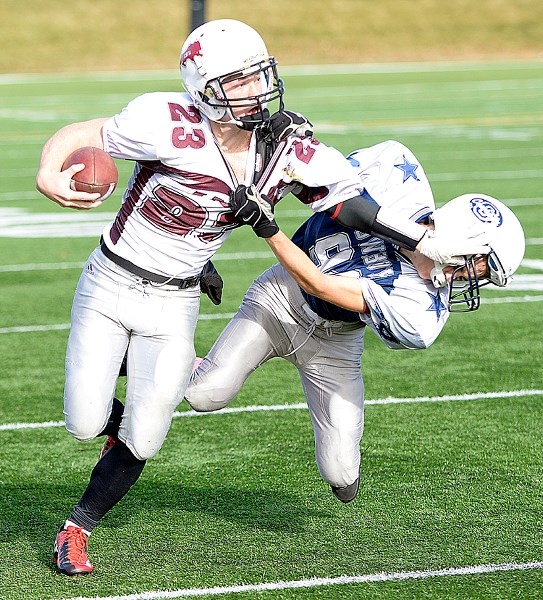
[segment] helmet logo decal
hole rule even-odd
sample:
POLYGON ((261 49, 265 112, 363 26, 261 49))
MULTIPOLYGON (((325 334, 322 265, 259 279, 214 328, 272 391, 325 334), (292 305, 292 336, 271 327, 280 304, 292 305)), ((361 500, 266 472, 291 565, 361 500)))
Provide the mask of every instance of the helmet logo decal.
POLYGON ((488 199, 475 197, 470 200, 470 208, 475 217, 484 223, 490 224, 500 228, 503 222, 503 216, 497 207, 488 199))
POLYGON ((396 164, 393 166, 399 169, 403 172, 403 183, 405 183, 408 179, 412 177, 416 181, 420 181, 417 175, 416 176, 416 171, 419 165, 414 163, 410 163, 403 154, 403 163, 396 164))
POLYGON ((195 57, 197 56, 202 57, 202 54, 200 42, 196 40, 188 46, 188 48, 183 53, 181 57, 181 61, 180 62, 181 66, 186 66, 187 61, 191 60, 195 63, 195 57))

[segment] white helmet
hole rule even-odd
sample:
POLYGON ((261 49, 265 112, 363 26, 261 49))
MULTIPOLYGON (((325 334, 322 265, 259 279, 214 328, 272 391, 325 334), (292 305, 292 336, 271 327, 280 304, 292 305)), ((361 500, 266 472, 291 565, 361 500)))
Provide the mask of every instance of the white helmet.
POLYGON ((235 124, 244 129, 251 129, 269 119, 268 102, 279 99, 278 111, 283 109, 283 82, 278 76, 275 59, 269 55, 264 41, 254 29, 242 22, 230 19, 221 19, 208 22, 195 29, 188 37, 181 48, 180 68, 183 85, 194 101, 198 109, 211 120, 235 124), (223 83, 246 77, 252 76, 260 74, 261 92, 255 95, 242 98, 228 99, 223 87, 223 83), (236 117, 233 108, 253 108, 251 115, 236 117))
MULTIPOLYGON (((449 308, 450 312, 478 310, 480 303, 480 287, 491 283, 499 287, 505 287, 513 274, 518 268, 524 256, 525 248, 525 238, 522 226, 513 212, 502 202, 490 196, 481 194, 464 194, 453 199, 434 212, 431 217, 437 230, 459 231, 467 237, 475 237, 479 234, 484 234, 490 249, 487 259, 488 265, 488 276, 482 277, 477 275, 475 262, 478 256, 465 257, 465 263, 455 267, 449 282, 449 308), (464 280, 455 279, 455 275, 462 272, 464 280)), ((432 278, 437 288, 448 284, 442 270, 447 265, 437 263, 432 271, 432 278)))

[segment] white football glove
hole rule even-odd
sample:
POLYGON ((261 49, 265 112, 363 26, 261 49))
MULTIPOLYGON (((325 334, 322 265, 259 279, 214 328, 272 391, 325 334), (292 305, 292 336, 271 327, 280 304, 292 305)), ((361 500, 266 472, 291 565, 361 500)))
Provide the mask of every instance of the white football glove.
POLYGON ((418 243, 417 248, 420 252, 437 263, 444 265, 459 265, 464 263, 465 257, 480 254, 488 254, 490 250, 488 235, 482 231, 471 237, 467 238, 459 235, 453 236, 449 234, 440 234, 435 231, 428 230, 418 243))

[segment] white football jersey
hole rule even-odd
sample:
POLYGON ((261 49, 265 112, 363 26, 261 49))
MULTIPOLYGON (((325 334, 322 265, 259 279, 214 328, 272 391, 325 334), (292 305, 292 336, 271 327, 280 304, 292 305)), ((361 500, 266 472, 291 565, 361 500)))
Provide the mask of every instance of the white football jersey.
MULTIPOLYGON (((103 238, 109 249, 143 269, 162 275, 182 278, 197 275, 238 224, 234 221, 229 202, 229 194, 240 184, 252 184, 254 169, 247 168, 247 181, 238 181, 216 141, 207 120, 194 106, 188 94, 172 92, 158 92, 143 95, 133 100, 118 114, 107 121, 103 128, 104 148, 115 158, 136 161, 135 169, 123 197, 122 205, 113 223, 104 229, 103 238)), ((301 200, 318 212, 360 193, 360 181, 349 163, 340 152, 310 138, 289 138, 280 143, 258 181, 258 189, 276 202, 286 195, 297 182, 305 185, 305 193, 301 200)), ((257 155, 255 135, 253 134, 247 165, 256 165, 257 155)))
MULTIPOLYGON (((366 302, 367 312, 363 314, 351 312, 304 293, 305 298, 312 310, 325 319, 354 322, 360 319, 373 330, 389 348, 424 348, 430 345, 440 333, 448 317, 446 288, 436 289, 429 280, 423 280, 409 260, 390 243, 373 236, 341 226, 323 213, 311 216, 293 236, 293 241, 305 251, 322 272, 359 278, 362 293, 366 302)), ((366 194, 380 205, 394 210, 396 214, 417 221, 425 220, 435 208, 431 187, 421 166, 410 150, 398 142, 388 141, 372 147, 356 151, 348 157, 358 173, 366 194)))

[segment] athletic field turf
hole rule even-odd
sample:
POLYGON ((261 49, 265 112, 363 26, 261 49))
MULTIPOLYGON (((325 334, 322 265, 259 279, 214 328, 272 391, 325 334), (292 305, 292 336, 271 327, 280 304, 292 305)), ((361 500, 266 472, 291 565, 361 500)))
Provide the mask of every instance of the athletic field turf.
MULTIPOLYGON (((34 179, 42 144, 54 131, 69 122, 112 114, 141 92, 179 88, 176 72, 40 76, 0 75, 0 487, 0 597, 4 600, 51 600, 85 598, 140 600, 227 595, 236 599, 377 598, 542 598, 543 590, 542 510, 543 334, 543 66, 541 62, 377 65, 365 67, 284 69, 288 107, 305 113, 314 122, 319 139, 346 152, 392 138, 409 145, 423 165, 433 186, 438 205, 466 191, 498 196, 515 211, 526 229, 526 258, 512 285, 501 291, 485 289, 482 308, 476 313, 452 315, 441 337, 426 352, 389 351, 368 331, 363 362, 367 401, 360 497, 351 505, 341 505, 320 478, 314 463, 312 429, 295 369, 287 361, 272 361, 254 373, 229 409, 217 414, 195 416, 182 403, 162 451, 147 466, 138 484, 92 534, 89 551, 96 573, 73 580, 56 574, 50 555, 56 530, 82 493, 102 442, 77 443, 62 427, 63 364, 72 297, 82 265, 117 206, 131 167, 118 161, 121 186, 101 208, 89 213, 61 209, 35 192, 34 179)), ((236 308, 250 282, 274 261, 264 242, 242 228, 234 233, 215 259, 225 282, 224 302, 216 308, 204 296, 196 335, 197 353, 203 356, 236 308)), ((310 213, 292 197, 278 205, 278 221, 289 234, 310 213)))

